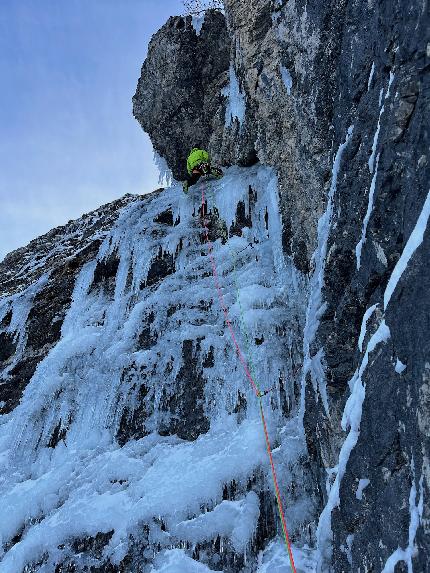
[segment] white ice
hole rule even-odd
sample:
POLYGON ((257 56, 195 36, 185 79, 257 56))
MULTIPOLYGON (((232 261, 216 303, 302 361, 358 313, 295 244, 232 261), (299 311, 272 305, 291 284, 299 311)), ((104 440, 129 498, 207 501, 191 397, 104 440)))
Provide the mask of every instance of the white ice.
POLYGON ((280 64, 281 75, 282 79, 287 91, 288 95, 290 95, 293 84, 292 78, 290 73, 288 69, 284 66, 280 64))
MULTIPOLYGON (((272 487, 257 401, 236 355, 217 297, 198 212, 203 186, 211 212, 216 208, 229 228, 241 201, 252 219, 252 227, 245 227, 240 235, 214 241, 213 249, 221 287, 240 345, 245 349, 244 324, 248 331, 253 370, 262 390, 274 387, 264 404, 282 493, 286 491, 305 448, 296 405, 287 424, 281 410, 280 379, 289 400, 294 405, 291 362, 285 357, 291 342, 285 324, 302 322, 305 292, 302 279, 283 252, 276 174, 270 169, 257 166, 249 169, 230 168, 220 181, 198 183, 185 197, 179 184, 127 206, 103 241, 96 259, 85 264, 76 279, 71 305, 63 322, 60 340, 39 365, 16 410, 0 418, 0 535, 2 550, 0 573, 20 572, 26 564, 45 556, 47 571, 52 571, 63 556, 62 546, 73 539, 114 531, 104 555, 116 564, 127 554, 130 533, 138 536, 143 523, 149 524, 155 571, 174 571, 180 566, 199 573, 209 569, 193 560, 183 545, 211 535, 226 535, 237 551, 245 552, 254 532, 259 511, 258 497, 245 488, 256 472, 272 487), (207 433, 190 443, 175 436, 162 437, 157 431, 171 419, 164 402, 174 395, 176 376, 183 364, 182 342, 199 338, 203 355, 213 352, 214 366, 204 368, 205 384, 201 405, 211 425, 207 433), (125 410, 137 406, 137 395, 143 380, 148 393, 145 429, 148 435, 120 446, 115 438, 125 410), (97 263, 114 254, 119 262, 112 293, 92 284, 97 263), (161 254, 173 255, 175 269, 158 284, 144 288, 153 259, 161 254), (143 349, 137 344, 141 328, 152 311, 153 347, 143 349), (234 480, 244 493, 232 501, 223 503, 223 488, 234 480), (54 449, 47 446, 55 428, 63 428, 67 434, 54 449), (174 226, 154 222, 158 214, 170 209, 173 214, 174 226), (248 404, 242 419, 233 412, 240 392, 248 404), (8 543, 21 532, 22 538, 9 548, 8 543), (250 201, 249 187, 253 188, 257 197, 250 201), (206 534, 194 526, 203 522, 206 534)), ((13 305, 13 329, 25 335, 25 325, 35 286, 0 303, 1 314, 13 305)), ((287 518, 297 532, 313 508, 308 498, 298 498, 294 504, 286 503, 287 518)))
POLYGON ((201 32, 202 28, 205 18, 205 13, 201 14, 203 15, 192 15, 192 24, 197 35, 199 36, 201 32))
POLYGON ((166 160, 162 157, 154 150, 153 157, 154 162, 159 172, 158 183, 161 185, 165 185, 167 186, 173 184, 173 175, 170 169, 167 164, 166 160))
POLYGON ((412 483, 409 498, 409 505, 410 519, 408 541, 407 547, 403 549, 399 546, 388 559, 381 573, 394 573, 397 565, 403 561, 407 566, 408 573, 413 573, 412 557, 416 554, 415 539, 418 528, 422 519, 423 513, 424 498, 423 491, 423 475, 419 482, 419 499, 416 498, 418 494, 415 482, 415 474, 414 465, 412 461, 412 483))
POLYGON ((325 380, 322 363, 323 353, 322 349, 312 357, 310 353, 310 348, 316 334, 325 306, 322 300, 322 291, 324 284, 324 276, 328 242, 332 220, 334 196, 337 188, 337 182, 343 154, 351 138, 354 126, 350 126, 347 132, 345 141, 339 146, 333 162, 331 183, 327 201, 326 210, 319 220, 318 225, 318 242, 316 250, 313 256, 314 271, 312 275, 309 287, 309 297, 307 306, 303 348, 304 358, 303 377, 301 399, 301 415, 304 415, 304 381, 308 372, 311 372, 312 379, 314 386, 318 388, 327 412, 328 406, 326 393, 325 380))
POLYGON ((228 98, 225 115, 225 123, 226 127, 230 127, 236 119, 241 126, 245 122, 246 106, 245 94, 241 90, 240 86, 233 63, 231 63, 229 73, 229 84, 221 93, 228 98))
POLYGON ((360 479, 359 482, 356 493, 356 498, 361 501, 363 497, 363 492, 366 487, 370 484, 370 480, 365 478, 364 479, 360 479))
POLYGON ((407 267, 409 261, 418 247, 422 244, 428 221, 430 214, 430 191, 429 191, 415 226, 391 275, 384 293, 384 309, 386 309, 397 285, 407 267))
MULTIPOLYGON (((256 573, 286 573, 291 571, 290 561, 284 544, 280 541, 274 541, 267 547, 265 551, 260 554, 259 561, 259 565, 256 573)), ((313 550, 306 545, 300 548, 293 545, 292 549, 294 561, 297 573, 316 573, 316 555, 315 550, 313 550)))
POLYGON ((399 374, 403 373, 407 366, 401 362, 401 360, 397 358, 395 366, 395 372, 399 374))

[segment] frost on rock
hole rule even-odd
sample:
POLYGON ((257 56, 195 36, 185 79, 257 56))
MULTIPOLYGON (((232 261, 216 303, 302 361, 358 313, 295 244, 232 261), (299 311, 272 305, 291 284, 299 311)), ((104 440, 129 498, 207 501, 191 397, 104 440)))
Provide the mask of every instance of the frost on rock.
MULTIPOLYGON (((285 357, 288 340, 284 325, 303 322, 304 295, 299 275, 283 252, 276 177, 272 169, 257 167, 246 169, 230 168, 222 180, 197 184, 186 197, 177 185, 127 205, 101 243, 97 257, 85 263, 76 278, 71 305, 62 324, 60 339, 39 364, 16 409, 0 418, 0 537, 3 550, 0 573, 20 572, 28 565, 50 573, 60 563, 77 563, 78 571, 91 564, 103 567, 109 561, 117 566, 137 548, 141 560, 152 572, 185 571, 204 572, 219 568, 210 562, 213 544, 219 538, 225 552, 245 557, 256 535, 261 507, 258 493, 263 486, 275 505, 258 403, 238 361, 217 298, 200 221, 201 185, 205 185, 213 248, 223 294, 242 349, 246 347, 243 330, 246 326, 253 370, 262 390, 273 388, 264 404, 272 443, 277 442, 273 454, 283 495, 306 449, 294 395, 292 362, 285 357), (117 262, 113 289, 95 281, 98 267, 114 256, 117 262), (75 543, 103 536, 104 542, 98 558, 73 549, 75 543), (225 498, 225 490, 233 482, 235 494, 225 498), (238 223, 238 211, 246 214, 246 222, 238 223), (288 402, 290 417, 286 422, 284 407, 288 402), (192 550, 201 547, 201 559, 192 550)), ((0 300, 0 317, 13 305, 13 329, 22 333, 36 284, 21 295, 0 300)), ((296 494, 285 503, 290 527, 297 531, 313 509, 307 497, 296 494)))
POLYGON ((229 83, 227 87, 223 89, 222 94, 228 98, 225 116, 225 123, 226 127, 230 127, 236 119, 241 126, 245 122, 246 104, 245 97, 240 88, 239 81, 236 74, 233 63, 231 63, 229 73, 229 83))

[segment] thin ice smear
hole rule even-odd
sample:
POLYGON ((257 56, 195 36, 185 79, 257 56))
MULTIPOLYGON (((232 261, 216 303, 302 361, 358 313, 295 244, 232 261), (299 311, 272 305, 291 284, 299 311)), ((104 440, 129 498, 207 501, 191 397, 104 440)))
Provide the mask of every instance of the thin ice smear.
POLYGON ((321 396, 327 413, 328 411, 328 404, 326 392, 324 372, 322 364, 323 353, 322 349, 311 357, 310 348, 315 336, 320 322, 320 318, 325 308, 322 299, 322 291, 324 284, 324 276, 328 242, 333 213, 333 203, 343 154, 351 138, 353 131, 353 126, 349 126, 345 141, 339 146, 333 162, 331 185, 328 196, 326 210, 318 222, 318 243, 317 248, 313 256, 314 269, 309 288, 309 298, 307 308, 303 348, 304 358, 303 377, 301 397, 301 416, 303 416, 305 407, 304 398, 305 381, 307 373, 311 372, 314 387, 318 387, 321 396))
POLYGON ((384 295, 384 309, 386 309, 389 303, 398 283, 407 267, 409 261, 418 247, 422 244, 427 227, 428 221, 430 214, 430 191, 429 191, 416 224, 394 269, 388 282, 384 295))
MULTIPOLYGON (((373 139, 372 148, 371 154, 368 161, 368 165, 370 173, 373 173, 375 159, 376 153, 379 137, 381 125, 381 118, 384 112, 385 108, 385 103, 381 108, 379 114, 376 132, 373 139)), ((390 94, 390 90, 395 76, 392 71, 390 71, 389 80, 387 91, 384 99, 387 100, 390 94)), ((381 106, 383 93, 383 88, 380 92, 379 102, 379 106, 381 106)))
POLYGON ((376 159, 376 165, 372 179, 371 184, 369 191, 367 211, 363 222, 361 238, 355 249, 356 255, 356 262, 357 270, 359 270, 361 265, 361 259, 362 249, 364 244, 366 240, 366 236, 368 224, 373 210, 374 198, 377 176, 378 172, 379 158, 379 153, 376 159))
POLYGON ((317 538, 319 554, 318 572, 323 573, 327 563, 331 562, 332 550, 332 528, 331 517, 333 509, 339 505, 340 501, 339 493, 340 489, 340 484, 344 476, 349 458, 359 438, 363 404, 365 396, 365 385, 363 377, 369 362, 370 354, 382 343, 388 341, 391 332, 383 319, 378 328, 369 341, 359 367, 349 383, 351 392, 344 409, 342 420, 342 429, 349 432, 340 450, 336 477, 330 490, 327 503, 320 517, 317 530, 317 538))
POLYGON ((246 104, 245 95, 242 93, 237 75, 233 63, 231 63, 229 71, 229 85, 222 91, 223 95, 227 97, 227 103, 225 115, 225 123, 226 127, 231 127, 234 121, 237 120, 240 126, 245 122, 246 104))
POLYGON ((289 95, 291 94, 291 90, 293 85, 293 81, 290 73, 288 69, 282 65, 280 67, 282 79, 288 94, 289 95))
POLYGON ((400 547, 389 557, 381 573, 395 573, 397 564, 404 562, 407 566, 408 573, 414 573, 412 559, 416 551, 415 542, 417 531, 422 519, 423 513, 424 498, 423 491, 423 475, 419 482, 419 498, 417 499, 418 494, 415 481, 415 472, 413 460, 412 461, 411 471, 412 475, 412 483, 409 498, 409 507, 410 519, 408 541, 408 546, 404 549, 400 547))
POLYGON ((370 484, 370 480, 366 478, 362 479, 360 479, 359 482, 356 493, 356 498, 361 501, 363 498, 363 493, 366 487, 370 484))

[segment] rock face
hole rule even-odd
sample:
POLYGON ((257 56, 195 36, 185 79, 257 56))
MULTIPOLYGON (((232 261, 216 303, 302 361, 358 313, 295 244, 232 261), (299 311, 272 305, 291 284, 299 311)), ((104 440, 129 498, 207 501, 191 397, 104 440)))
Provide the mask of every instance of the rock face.
POLYGON ((293 540, 299 541, 315 518, 309 471, 305 466, 305 437, 300 428, 300 333, 304 327, 305 297, 304 280, 283 253, 276 175, 271 168, 260 166, 246 169, 231 168, 221 181, 198 186, 186 197, 178 185, 143 197, 128 197, 54 231, 6 258, 0 312, 2 344, 2 391, 7 398, 0 430, 1 472, 4 479, 0 484, 0 532, 4 551, 0 565, 2 571, 162 571, 171 563, 181 570, 255 571, 258 553, 280 532, 257 399, 236 355, 229 328, 234 328, 261 391, 268 391, 261 403, 268 417, 283 494, 288 500, 287 515, 293 540), (228 323, 219 303, 204 227, 211 242, 210 251, 217 268, 217 283, 230 313, 228 323), (203 224, 200 192, 206 195, 203 224))
POLYGON ((226 83, 229 66, 229 42, 224 15, 213 10, 206 19, 198 36, 190 18, 171 17, 150 42, 147 59, 142 68, 142 72, 133 101, 133 112, 143 129, 150 134, 156 152, 166 160, 176 179, 186 178, 186 160, 192 147, 208 147, 213 128, 213 122, 223 123, 224 116, 219 120, 219 109, 225 99, 221 92, 226 83))
POLYGON ((429 164, 430 78, 429 12, 427 2, 256 0, 252 3, 225 0, 225 15, 209 10, 200 29, 193 18, 172 17, 153 38, 133 102, 134 113, 177 179, 183 178, 185 160, 190 146, 208 147, 215 161, 231 167, 220 181, 198 183, 186 197, 177 184, 144 197, 127 197, 54 231, 8 256, 0 266, 0 537, 3 549, 0 572, 102 572, 223 571, 227 573, 260 573, 288 569, 256 400, 230 334, 231 325, 254 378, 265 392, 262 399, 298 571, 328 573, 430 571, 429 521, 430 467, 430 168, 429 164))
MULTIPOLYGON (((429 234, 427 229, 429 181, 429 84, 430 54, 427 31, 430 24, 427 2, 378 4, 361 0, 321 2, 255 0, 251 5, 237 0, 225 0, 230 70, 227 78, 227 62, 220 73, 221 98, 202 141, 219 164, 248 163, 255 156, 260 162, 273 166, 278 174, 284 252, 292 257, 297 268, 310 276, 307 329, 304 336, 305 360, 303 393, 305 397, 304 423, 316 494, 322 514, 316 536, 321 554, 321 571, 384 570, 396 570, 411 559, 416 570, 428 570, 430 557, 427 537, 429 474, 428 396, 429 362, 429 234), (324 235, 323 210, 330 223, 324 235), (332 492, 327 492, 327 471, 332 492), (312 311, 319 319, 312 323, 312 311)), ((181 157, 185 139, 165 156, 176 177, 183 176, 173 158, 181 157)), ((162 51, 173 42, 164 27, 153 43, 162 51)), ((143 73, 135 99, 135 106, 141 99, 139 88, 147 93, 148 75, 143 73)), ((205 26, 209 29, 216 13, 206 14, 205 26)), ((163 131, 164 140, 171 141, 169 130, 163 131)), ((182 45, 182 35, 175 35, 175 43, 182 45)), ((181 71, 174 69, 176 83, 181 71)), ((146 65, 156 56, 152 53, 146 65)))
MULTIPOLYGON (((335 142, 340 143, 349 125, 354 125, 353 134, 343 156, 343 167, 334 202, 335 219, 328 246, 323 297, 326 303, 317 338, 324 349, 328 390, 334 422, 338 419, 349 391, 348 382, 363 362, 366 351, 383 320, 389 328, 390 338, 370 354, 368 367, 363 371, 362 381, 365 391, 357 443, 350 456, 340 487, 340 503, 332 515, 334 562, 338 571, 364 568, 382 570, 386 561, 399 548, 410 548, 414 570, 426 571, 430 564, 427 535, 429 435, 423 420, 430 420, 429 404, 426 395, 430 349, 428 337, 430 301, 429 293, 430 269, 428 256, 430 241, 425 215, 428 211, 430 173, 428 164, 429 134, 427 127, 429 115, 430 56, 425 31, 430 24, 429 14, 418 2, 406 6, 401 2, 379 7, 354 2, 347 4, 339 62, 339 70, 350 70, 346 77, 339 75, 337 88, 338 100, 334 122, 335 142), (409 526, 419 510, 422 524, 417 526, 415 542, 419 552, 413 552, 409 526), (410 238, 421 216, 422 241, 414 252, 410 238), (361 494, 360 483, 364 478, 370 483, 361 494), (351 26, 351 22, 360 22, 360 32, 351 26), (364 318, 367 309, 367 328, 364 338, 364 318)), ((319 409, 311 399, 309 434, 315 431, 328 444, 336 431, 327 420, 314 424, 311 419, 319 409)), ((325 464, 333 468, 333 460, 325 458, 325 464)))
POLYGON ((286 252, 292 255, 298 268, 307 271, 315 244, 316 225, 329 177, 329 152, 332 142, 333 98, 340 38, 342 31, 338 12, 330 3, 306 11, 304 2, 274 3, 270 0, 259 0, 250 4, 234 1, 226 1, 228 33, 223 15, 213 10, 207 13, 200 35, 193 28, 191 18, 173 18, 153 37, 134 99, 134 115, 149 134, 157 152, 165 158, 176 179, 185 177, 185 161, 191 145, 202 146, 209 149, 215 162, 225 165, 249 165, 258 160, 276 168, 279 176, 286 252))

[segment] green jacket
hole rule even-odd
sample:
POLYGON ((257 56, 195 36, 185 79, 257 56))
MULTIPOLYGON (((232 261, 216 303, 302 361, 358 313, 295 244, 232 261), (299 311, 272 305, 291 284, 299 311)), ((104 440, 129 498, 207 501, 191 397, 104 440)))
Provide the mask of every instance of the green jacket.
POLYGON ((190 153, 187 160, 187 170, 189 175, 193 174, 192 173, 193 169, 202 163, 210 163, 210 157, 208 152, 204 150, 196 148, 193 148, 190 153))

